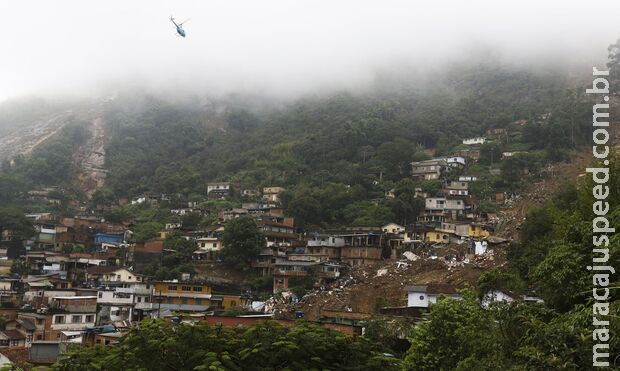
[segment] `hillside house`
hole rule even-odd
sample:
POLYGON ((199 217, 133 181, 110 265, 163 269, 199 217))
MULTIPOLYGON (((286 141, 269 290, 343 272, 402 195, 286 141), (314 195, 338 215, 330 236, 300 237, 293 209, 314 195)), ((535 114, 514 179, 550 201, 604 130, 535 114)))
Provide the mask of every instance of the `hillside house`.
POLYGON ((383 244, 385 241, 382 231, 369 229, 366 231, 355 231, 353 230, 349 233, 336 235, 339 237, 343 237, 345 245, 341 249, 340 261, 351 266, 360 266, 374 263, 378 261, 382 260, 382 256, 383 244))
POLYGON ((172 280, 155 282, 154 286, 153 303, 153 314, 160 318, 164 311, 197 312, 202 312, 208 310, 224 310, 236 307, 247 307, 250 303, 249 299, 243 295, 215 293, 209 285, 201 282, 172 280))
POLYGON ((458 181, 463 182, 473 182, 477 181, 477 177, 475 176, 459 176, 458 181))
POLYGON ((457 288, 455 286, 442 284, 420 284, 407 287, 407 292, 408 300, 407 307, 428 308, 431 303, 436 303, 439 297, 443 296, 447 298, 458 299, 462 299, 463 296, 457 292, 457 288))
POLYGON ((456 156, 451 156, 453 157, 448 157, 446 158, 447 166, 450 168, 464 168, 466 165, 466 161, 464 157, 456 156))
POLYGON ((146 314, 152 310, 152 297, 153 285, 146 283, 123 283, 122 285, 104 289, 100 289, 97 293, 97 303, 100 308, 108 308, 110 315, 109 321, 113 323, 126 321, 130 322, 135 321, 139 321, 146 317, 146 314))
POLYGON ((226 182, 217 182, 213 183, 207 183, 207 197, 211 200, 221 200, 227 197, 230 193, 230 183, 226 182))
POLYGON ((220 221, 225 222, 238 218, 242 216, 248 215, 248 210, 243 208, 233 208, 231 209, 225 210, 219 213, 218 218, 220 221))
POLYGON ((306 252, 310 254, 319 254, 328 256, 328 259, 333 260, 340 259, 340 252, 341 248, 345 245, 345 241, 343 237, 317 234, 307 241, 306 248, 306 252))
POLYGON ((198 246, 198 250, 194 251, 193 256, 194 260, 214 260, 218 252, 222 250, 222 239, 218 237, 202 237, 196 240, 198 246))
POLYGON ((270 202, 278 204, 280 203, 280 194, 286 190, 285 188, 281 187, 264 187, 263 190, 263 200, 266 202, 270 202))
POLYGON ((290 225, 282 223, 275 222, 270 220, 263 219, 258 221, 258 226, 262 231, 266 239, 268 247, 277 246, 291 246, 293 240, 296 240, 298 237, 296 233, 294 233, 294 228, 290 225))
POLYGON ((274 265, 273 280, 273 289, 275 293, 289 288, 289 280, 293 277, 306 277, 311 275, 321 282, 328 282, 336 280, 340 275, 340 265, 333 263, 309 261, 293 261, 286 259, 277 259, 274 265))
POLYGON ((442 197, 434 197, 425 199, 425 214, 427 210, 432 213, 443 212, 441 213, 447 214, 454 219, 463 214, 465 209, 465 202, 460 199, 454 199, 442 197))
POLYGON ((405 227, 402 226, 395 223, 389 223, 389 224, 382 226, 381 229, 384 233, 398 235, 403 234, 405 231, 405 227))
POLYGON ((443 190, 444 194, 448 196, 467 196, 468 194, 468 182, 460 181, 451 181, 447 183, 446 184, 443 190))
POLYGON ((166 309, 172 311, 185 311, 189 312, 196 311, 207 311, 211 306, 211 287, 203 283, 173 280, 174 281, 160 281, 154 283, 154 292, 153 296, 154 308, 156 312, 166 309))
POLYGON ((480 145, 485 143, 486 139, 487 138, 481 137, 472 137, 474 138, 463 139, 462 143, 465 145, 480 145))
POLYGON ((435 159, 431 160, 428 160, 416 162, 411 162, 412 170, 412 175, 414 179, 433 180, 439 179, 441 175, 441 171, 447 166, 447 161, 444 159, 435 159))

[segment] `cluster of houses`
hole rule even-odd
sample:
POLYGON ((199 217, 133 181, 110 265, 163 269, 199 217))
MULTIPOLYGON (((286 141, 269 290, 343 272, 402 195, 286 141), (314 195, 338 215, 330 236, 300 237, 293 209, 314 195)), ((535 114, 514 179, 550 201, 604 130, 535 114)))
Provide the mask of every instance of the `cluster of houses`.
MULTIPOLYGON (((247 295, 219 292, 211 285, 205 282, 191 279, 187 276, 180 280, 154 281, 145 276, 123 267, 93 264, 93 260, 86 266, 74 263, 80 258, 54 259, 62 270, 57 270, 26 274, 19 278, 15 277, 0 278, 0 314, 5 320, 4 328, 0 332, 0 354, 4 354, 6 349, 20 349, 27 353, 27 361, 36 364, 50 364, 56 362, 57 356, 72 346, 116 343, 136 322, 146 318, 166 318, 183 313, 216 314, 232 308, 251 309, 251 298, 247 295), (77 281, 70 277, 82 276, 84 281, 77 281)), ((63 255, 47 255, 58 258, 63 255)))
MULTIPOLYGON (((243 189, 225 182, 207 184, 206 192, 208 200, 223 200, 238 191, 245 201, 238 207, 220 211, 215 226, 187 228, 178 222, 167 223, 157 237, 143 242, 129 244, 132 225, 108 222, 93 216, 60 217, 49 213, 29 214, 36 232, 34 237, 24 243, 26 252, 0 248, 0 258, 24 257, 20 275, 0 278, 0 315, 7 319, 6 326, 0 333, 0 348, 28 348, 31 361, 39 355, 38 364, 48 363, 67 346, 78 344, 113 344, 122 336, 123 331, 144 318, 160 317, 171 318, 180 314, 202 316, 235 308, 252 309, 252 297, 240 292, 231 293, 185 275, 179 281, 154 281, 139 273, 147 266, 175 252, 165 249, 165 237, 172 232, 196 243, 196 248, 192 256, 194 264, 217 261, 223 246, 223 237, 227 222, 243 216, 252 216, 265 237, 265 247, 250 264, 253 272, 273 279, 273 292, 282 292, 311 279, 315 284, 325 287, 337 286, 345 268, 373 264, 386 259, 395 260, 419 244, 468 244, 472 254, 484 253, 478 249, 480 241, 490 237, 492 229, 487 216, 476 212, 476 200, 470 193, 470 185, 478 179, 474 176, 445 177, 456 169, 465 169, 468 161, 477 161, 484 138, 470 138, 462 142, 470 148, 460 150, 449 156, 411 163, 413 179, 442 181, 443 188, 432 193, 419 187, 415 195, 424 199, 425 207, 418 219, 405 226, 393 223, 372 227, 351 227, 318 233, 301 233, 281 205, 282 187, 266 187, 261 190, 243 189)), ((408 308, 425 308, 437 295, 458 296, 454 290, 430 288, 420 285, 409 289, 408 308)), ((141 204, 171 201, 165 194, 146 194, 121 203, 141 204)), ((188 202, 179 207, 170 208, 170 213, 179 217, 201 211, 196 202, 188 202)), ((3 230, 2 241, 10 241, 12 237, 10 230, 3 230)), ((50 191, 44 194, 32 193, 31 197, 50 197, 50 191)), ((394 197, 393 192, 387 192, 385 198, 394 197)))

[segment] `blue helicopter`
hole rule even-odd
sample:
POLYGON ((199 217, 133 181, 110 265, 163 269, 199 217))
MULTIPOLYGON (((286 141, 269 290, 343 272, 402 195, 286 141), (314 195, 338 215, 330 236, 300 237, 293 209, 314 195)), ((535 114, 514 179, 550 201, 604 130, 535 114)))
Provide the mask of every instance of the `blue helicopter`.
POLYGON ((170 19, 175 26, 178 34, 179 35, 183 37, 186 37, 186 33, 184 29, 183 30, 182 25, 188 21, 190 20, 188 19, 181 23, 177 24, 172 16, 170 19))

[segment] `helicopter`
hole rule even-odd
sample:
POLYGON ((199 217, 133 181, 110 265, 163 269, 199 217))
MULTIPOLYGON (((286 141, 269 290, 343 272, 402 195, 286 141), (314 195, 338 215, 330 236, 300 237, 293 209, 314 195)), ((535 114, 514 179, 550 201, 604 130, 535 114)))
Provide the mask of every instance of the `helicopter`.
POLYGON ((172 16, 170 19, 175 26, 178 34, 179 35, 183 37, 186 37, 186 33, 184 29, 183 30, 182 25, 188 21, 190 20, 188 19, 181 23, 177 24, 172 16))

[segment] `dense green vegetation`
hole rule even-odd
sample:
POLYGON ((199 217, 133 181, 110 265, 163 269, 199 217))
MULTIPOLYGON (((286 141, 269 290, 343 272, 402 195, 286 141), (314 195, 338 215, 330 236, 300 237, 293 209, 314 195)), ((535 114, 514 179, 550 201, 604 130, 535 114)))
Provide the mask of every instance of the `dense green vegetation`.
MULTIPOLYGON (((592 221, 595 217, 592 206, 595 200, 592 194, 593 182, 590 178, 579 184, 566 183, 552 200, 540 207, 531 210, 521 228, 521 242, 511 245, 508 267, 485 272, 480 278, 477 298, 471 293, 462 301, 444 300, 433 306, 428 321, 413 329, 410 348, 405 361, 406 368, 416 370, 453 369, 468 370, 494 370, 499 369, 522 370, 543 370, 556 369, 573 370, 590 369, 592 364, 593 328, 592 272, 584 268, 592 264, 593 254, 592 221), (523 293, 526 281, 544 300, 545 304, 499 304, 486 311, 480 307, 478 299, 491 290, 503 290, 514 293, 523 293)), ((620 315, 620 302, 614 292, 618 287, 618 278, 611 274, 609 315, 597 317, 609 321, 610 355, 617 355, 620 348, 618 315, 620 315)), ((608 202, 611 206, 608 216, 612 225, 617 226, 620 221, 620 156, 617 152, 611 159, 608 202)), ((609 238, 609 266, 618 268, 620 261, 620 235, 616 233, 609 238)))
POLYGON ((222 260, 227 264, 235 266, 240 269, 246 270, 249 269, 251 261, 259 254, 262 249, 266 247, 266 241, 261 230, 258 227, 254 218, 250 216, 243 216, 227 223, 222 242, 226 248, 222 250, 221 255, 222 260))
POLYGON ((67 202, 83 197, 75 182, 77 169, 74 159, 74 153, 89 137, 88 130, 82 121, 72 121, 49 140, 36 148, 30 156, 20 156, 15 158, 12 167, 7 160, 2 165, 0 169, 0 207, 16 205, 27 208, 31 211, 43 210, 64 213, 67 209, 67 202), (48 198, 57 199, 61 203, 51 205, 46 201, 36 200, 29 196, 27 190, 39 190, 48 187, 48 198))
MULTIPOLYGON (((498 66, 490 61, 482 64, 456 67, 432 84, 411 83, 357 95, 343 93, 319 97, 307 97, 275 108, 251 109, 239 101, 214 102, 226 108, 207 110, 192 100, 172 103, 153 97, 121 97, 108 105, 106 117, 109 124, 109 137, 107 163, 110 171, 106 188, 99 192, 109 203, 121 196, 133 196, 149 191, 178 194, 186 198, 204 197, 206 182, 224 180, 246 189, 277 185, 288 188, 285 204, 301 226, 321 227, 349 224, 378 224, 388 220, 405 223, 415 218, 416 204, 411 200, 376 205, 369 200, 384 198, 384 191, 404 186, 401 181, 410 175, 410 162, 429 158, 429 151, 442 156, 462 148, 461 139, 482 135, 490 128, 507 128, 510 135, 491 139, 482 149, 481 161, 467 171, 480 176, 487 187, 478 194, 482 199, 490 197, 488 190, 515 191, 528 181, 526 172, 535 178, 549 162, 566 159, 571 150, 587 143, 591 103, 581 87, 574 86, 562 73, 545 71, 534 72, 510 66, 498 66), (500 162, 501 151, 527 151, 508 160, 500 162), (494 176, 488 173, 488 168, 501 166, 502 174, 494 176), (527 120, 525 125, 516 124, 517 120, 527 120)), ((232 195, 234 200, 241 201, 241 195, 232 195)))
POLYGON ((232 328, 202 324, 192 325, 183 324, 175 326, 159 321, 146 320, 134 329, 115 346, 97 346, 90 348, 80 348, 70 353, 68 358, 60 361, 53 368, 57 370, 232 370, 379 370, 397 370, 397 359, 383 356, 376 345, 361 337, 355 338, 308 323, 298 323, 291 327, 284 327, 275 322, 271 322, 245 327, 232 328))

